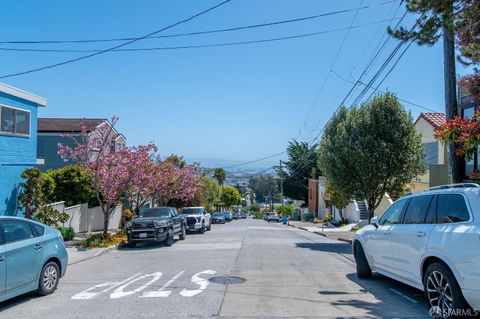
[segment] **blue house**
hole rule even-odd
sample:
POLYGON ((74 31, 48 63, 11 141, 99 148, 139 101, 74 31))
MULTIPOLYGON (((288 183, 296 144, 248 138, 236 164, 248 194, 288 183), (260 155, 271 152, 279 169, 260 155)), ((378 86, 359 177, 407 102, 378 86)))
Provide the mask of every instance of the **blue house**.
POLYGON ((19 185, 22 181, 20 175, 25 169, 33 167, 37 164, 36 147, 37 149, 37 115, 39 107, 45 107, 47 103, 46 99, 4 84, 0 83, 0 215, 16 215, 17 209, 17 197, 19 190, 19 185))

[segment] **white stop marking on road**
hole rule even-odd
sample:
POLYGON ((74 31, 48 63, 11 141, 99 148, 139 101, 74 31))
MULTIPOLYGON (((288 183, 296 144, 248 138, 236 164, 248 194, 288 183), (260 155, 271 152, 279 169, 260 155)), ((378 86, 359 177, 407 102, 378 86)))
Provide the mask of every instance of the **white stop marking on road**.
MULTIPOLYGON (((86 300, 95 298, 102 294, 112 291, 109 297, 112 299, 117 299, 133 295, 144 291, 140 296, 142 298, 165 298, 171 296, 172 290, 165 290, 172 285, 175 280, 176 280, 186 272, 182 270, 173 277, 157 290, 153 291, 145 291, 148 287, 160 279, 164 275, 160 272, 156 272, 148 274, 144 274, 138 273, 120 282, 107 282, 95 285, 83 291, 72 296, 71 299, 78 300, 86 300), (137 288, 132 290, 126 290, 130 285, 141 280, 151 278, 148 282, 137 288)), ((197 289, 183 289, 178 293, 184 297, 192 297, 199 294, 207 289, 209 282, 207 279, 201 277, 201 275, 213 275, 217 273, 213 270, 205 270, 192 275, 190 282, 199 286, 197 289)))

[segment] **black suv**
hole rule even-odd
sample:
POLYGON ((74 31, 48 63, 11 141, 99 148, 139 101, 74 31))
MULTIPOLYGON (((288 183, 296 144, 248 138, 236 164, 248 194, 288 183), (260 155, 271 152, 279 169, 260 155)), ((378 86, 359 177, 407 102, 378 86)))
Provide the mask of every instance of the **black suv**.
POLYGON ((142 209, 136 217, 126 225, 126 229, 128 241, 127 242, 128 246, 132 248, 136 246, 137 243, 150 241, 163 242, 167 246, 171 246, 174 241, 174 236, 178 235, 180 240, 184 240, 186 236, 186 229, 187 229, 185 217, 178 214, 177 210, 175 208, 167 207, 158 207, 156 208, 150 208, 142 209))

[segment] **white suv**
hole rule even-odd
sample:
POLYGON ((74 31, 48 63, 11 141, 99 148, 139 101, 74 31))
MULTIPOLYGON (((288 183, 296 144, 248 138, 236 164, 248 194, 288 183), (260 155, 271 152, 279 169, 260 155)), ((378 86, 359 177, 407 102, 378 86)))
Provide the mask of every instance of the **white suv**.
POLYGON ((186 216, 187 227, 189 231, 196 231, 202 234, 206 231, 210 231, 212 222, 211 218, 211 214, 203 207, 185 207, 181 213, 186 216))
POLYGON ((407 195, 394 202, 378 219, 373 217, 370 224, 357 231, 353 241, 353 250, 357 266, 358 278, 371 278, 372 270, 417 288, 423 290, 433 310, 446 318, 460 309, 469 309, 466 302, 474 309, 480 310, 480 186, 476 184, 453 184, 432 188, 427 191, 407 195))

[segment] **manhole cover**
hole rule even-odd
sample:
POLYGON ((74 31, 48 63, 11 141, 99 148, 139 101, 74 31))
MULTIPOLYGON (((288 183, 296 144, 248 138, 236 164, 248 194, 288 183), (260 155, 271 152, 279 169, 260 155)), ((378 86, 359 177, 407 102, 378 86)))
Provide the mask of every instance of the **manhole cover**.
POLYGON ((247 281, 246 279, 241 277, 235 276, 217 276, 209 278, 209 281, 214 283, 226 285, 237 284, 241 284, 247 281))

